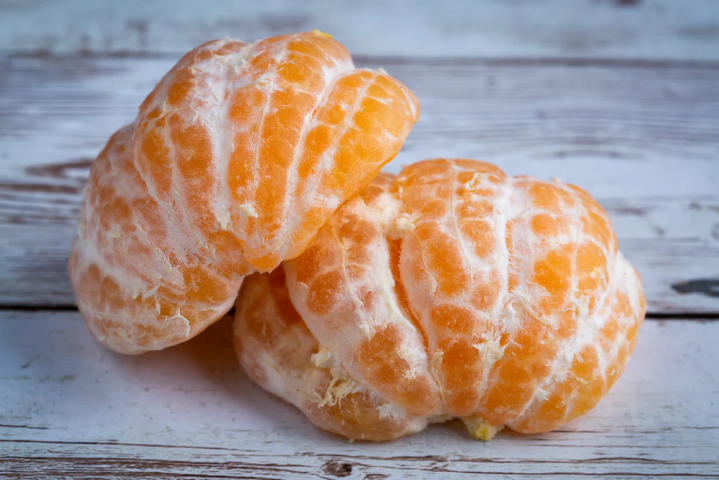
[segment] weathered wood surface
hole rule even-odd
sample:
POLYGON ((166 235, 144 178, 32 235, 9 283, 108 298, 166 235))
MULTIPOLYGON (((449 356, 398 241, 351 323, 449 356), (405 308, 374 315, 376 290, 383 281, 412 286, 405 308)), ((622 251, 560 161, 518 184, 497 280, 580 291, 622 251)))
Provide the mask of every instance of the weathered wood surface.
POLYGON ((370 0, 364 2, 204 0, 193 2, 0 0, 0 478, 409 478, 560 478, 578 478, 589 475, 612 478, 719 478, 719 211, 719 2, 712 0, 556 0, 488 1, 370 0), (314 428, 300 413, 252 385, 243 375, 232 352, 227 318, 185 345, 139 357, 120 357, 94 343, 76 311, 14 311, 7 308, 72 308, 73 299, 64 267, 90 163, 111 133, 134 117, 138 104, 181 53, 208 39, 227 36, 249 39, 314 28, 327 31, 345 44, 362 66, 382 66, 413 89, 421 99, 422 115, 400 155, 388 168, 434 156, 468 156, 493 161, 512 174, 525 173, 580 184, 598 198, 611 215, 624 252, 643 275, 651 315, 677 318, 671 321, 647 320, 627 371, 610 394, 591 414, 550 435, 524 436, 503 432, 488 445, 472 441, 459 423, 449 423, 389 444, 352 443, 314 428))
MULTIPOLYGON (((719 275, 719 67, 667 63, 597 62, 582 65, 564 62, 504 61, 447 61, 376 58, 362 60, 364 65, 382 66, 413 89, 421 100, 422 115, 397 159, 388 168, 395 171, 403 164, 425 158, 448 156, 480 158, 495 162, 512 174, 530 174, 547 179, 554 176, 587 189, 607 208, 615 224, 621 247, 643 276, 651 313, 719 313, 719 298, 704 286, 696 293, 680 293, 682 283, 719 275)), ((74 55, 59 57, 7 57, 0 76, 0 258, 0 305, 68 306, 74 303, 64 265, 74 233, 81 194, 91 161, 113 131, 133 119, 138 105, 175 58, 90 58, 74 55)))
POLYGON ((719 476, 719 370, 719 321, 646 320, 635 352, 623 377, 594 411, 559 431, 532 437, 503 432, 487 445, 472 440, 459 423, 433 426, 423 433, 388 444, 354 443, 316 429, 294 408, 269 396, 246 379, 234 357, 228 317, 197 338, 176 348, 137 357, 118 356, 93 341, 76 312, 3 312, 0 316, 0 477, 21 478, 135 478, 209 477, 214 478, 426 478, 431 472, 442 478, 469 478, 469 474, 486 473, 501 477, 530 477, 570 478, 591 473, 613 478, 706 477, 719 476))
POLYGON ((0 1, 0 49, 52 52, 75 51, 123 53, 183 52, 210 39, 228 36, 246 40, 316 28, 333 34, 356 55, 384 55, 490 57, 569 57, 719 60, 716 43, 719 38, 719 3, 714 0, 525 0, 518 3, 501 0, 436 2, 432 0, 307 1, 299 2, 293 0, 148 2, 144 0, 67 0, 60 2, 37 0, 0 1))

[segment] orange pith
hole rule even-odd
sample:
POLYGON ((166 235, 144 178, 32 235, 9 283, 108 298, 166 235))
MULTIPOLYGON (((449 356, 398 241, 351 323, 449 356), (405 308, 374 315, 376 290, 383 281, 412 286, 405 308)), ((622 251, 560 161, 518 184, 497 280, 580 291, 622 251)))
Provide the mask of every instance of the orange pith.
POLYGON ((79 308, 94 335, 107 346, 122 353, 139 353, 172 345, 194 336, 230 309, 244 276, 254 271, 270 271, 283 260, 300 254, 326 219, 344 202, 364 187, 386 162, 396 155, 419 113, 416 98, 404 86, 380 70, 355 69, 347 50, 327 35, 317 31, 270 38, 251 44, 225 39, 207 43, 186 54, 143 102, 136 121, 115 133, 93 166, 84 202, 78 235, 68 264, 79 308))
POLYGON ((296 405, 321 427, 355 438, 382 440, 408 434, 450 417, 460 417, 477 437, 487 439, 504 426, 525 434, 551 430, 590 410, 615 382, 630 354, 646 308, 638 275, 619 252, 607 214, 584 190, 555 181, 549 183, 526 177, 508 178, 500 169, 480 161, 436 159, 407 166, 398 177, 383 174, 331 218, 301 256, 285 262, 269 276, 250 276, 239 295, 235 329, 241 363, 259 384, 296 405), (297 349, 287 335, 300 329, 307 340, 297 349), (268 343, 254 333, 266 327, 276 338, 268 343), (352 408, 342 409, 343 398, 352 398, 352 408), (292 319, 292 329, 283 327, 292 319))

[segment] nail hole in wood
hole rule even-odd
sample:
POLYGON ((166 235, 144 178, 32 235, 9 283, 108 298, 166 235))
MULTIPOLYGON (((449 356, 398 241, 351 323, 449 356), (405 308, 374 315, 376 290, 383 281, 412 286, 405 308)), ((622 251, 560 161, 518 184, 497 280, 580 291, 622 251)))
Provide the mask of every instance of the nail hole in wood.
POLYGON ((323 467, 323 471, 328 474, 338 477, 346 477, 352 474, 352 465, 348 463, 335 460, 329 460, 323 467))

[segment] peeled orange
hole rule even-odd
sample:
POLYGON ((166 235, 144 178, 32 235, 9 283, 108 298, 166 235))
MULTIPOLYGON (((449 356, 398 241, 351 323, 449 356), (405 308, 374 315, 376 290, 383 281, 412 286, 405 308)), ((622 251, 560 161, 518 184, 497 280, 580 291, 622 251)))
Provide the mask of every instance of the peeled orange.
POLYGON ((271 271, 283 260, 299 255, 336 208, 363 188, 387 161, 396 155, 418 116, 418 101, 408 89, 381 70, 356 69, 348 52, 328 35, 315 31, 265 39, 249 45, 232 39, 211 41, 184 55, 141 105, 136 121, 114 134, 93 165, 84 199, 78 233, 69 261, 70 276, 80 311, 93 334, 106 346, 124 354, 164 348, 193 337, 231 308, 244 277, 255 271, 271 271))
POLYGON ((499 168, 479 161, 437 159, 410 165, 397 177, 383 174, 336 212, 301 256, 285 262, 271 274, 249 276, 238 297, 235 325, 235 341, 240 361, 250 377, 262 387, 296 405, 318 426, 355 439, 386 440, 422 430, 429 424, 458 416, 477 439, 488 440, 503 426, 522 433, 546 432, 591 410, 619 376, 633 348, 646 308, 639 276, 617 249, 617 243, 608 215, 584 190, 558 181, 546 182, 527 177, 507 177, 499 168))

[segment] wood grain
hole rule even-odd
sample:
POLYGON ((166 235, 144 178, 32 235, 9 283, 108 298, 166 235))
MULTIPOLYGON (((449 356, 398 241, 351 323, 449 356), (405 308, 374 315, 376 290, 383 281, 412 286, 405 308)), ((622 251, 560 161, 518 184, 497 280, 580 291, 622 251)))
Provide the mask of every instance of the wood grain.
POLYGON ((106 478, 331 478, 424 478, 433 473, 439 478, 463 478, 482 473, 502 477, 535 477, 570 478, 592 474, 615 478, 704 477, 719 475, 719 373, 715 367, 719 361, 719 321, 647 321, 641 330, 638 345, 626 371, 612 391, 593 412, 558 431, 529 437, 503 431, 488 445, 473 441, 459 423, 451 422, 389 444, 354 442, 317 430, 296 409, 270 396, 246 379, 234 357, 228 317, 185 345, 133 358, 114 354, 93 341, 76 312, 4 312, 0 314, 0 478, 93 478, 102 475, 106 478))
POLYGON ((299 2, 291 0, 236 1, 226 0, 185 1, 180 8, 174 1, 112 0, 50 2, 39 0, 14 0, 0 3, 0 49, 49 52, 73 51, 111 53, 184 52, 205 41, 226 36, 249 40, 296 31, 317 28, 332 34, 357 55, 376 55, 490 57, 568 57, 719 60, 719 4, 713 0, 522 0, 519 4, 502 0, 436 2, 431 0, 372 0, 360 2, 314 0, 299 2))
POLYGON ((305 1, 281 0, 246 1, 40 0, 0 1, 0 478, 326 478, 380 479, 481 478, 719 478, 719 320, 719 300, 719 2, 712 0, 551 0, 434 2, 430 0, 305 1), (138 357, 120 357, 94 343, 74 308, 65 265, 90 164, 110 134, 135 116, 137 105, 183 52, 209 39, 230 36, 247 40, 313 28, 326 31, 345 44, 362 66, 384 67, 419 95, 423 113, 402 152, 387 168, 396 172, 401 164, 436 156, 468 156, 493 161, 512 174, 526 173, 580 184, 598 198, 611 215, 624 252, 643 275, 651 315, 675 320, 648 320, 642 328, 637 349, 622 379, 593 412, 557 432, 530 437, 503 432, 488 445, 472 441, 459 423, 451 422, 390 444, 352 443, 314 428, 297 410, 260 390, 243 376, 232 351, 229 318, 184 345, 138 357), (32 307, 66 309, 34 312, 32 307))
MULTIPOLYGON (((531 174, 546 179, 555 176, 585 188, 605 206, 614 221, 621 248, 643 276, 651 313, 719 314, 719 299, 708 290, 684 288, 696 281, 715 282, 719 276, 719 118, 719 68, 668 62, 549 62, 493 60, 417 60, 381 57, 360 59, 363 65, 382 66, 413 89, 419 96, 423 113, 399 156, 387 168, 397 172, 402 164, 436 156, 481 158, 498 164, 510 174, 531 174)), ((112 132, 132 119, 142 98, 172 64, 175 58, 70 57, 8 57, 0 74, 0 159, 0 305, 69 306, 74 301, 64 268, 74 232, 82 190, 92 160, 112 132)))

